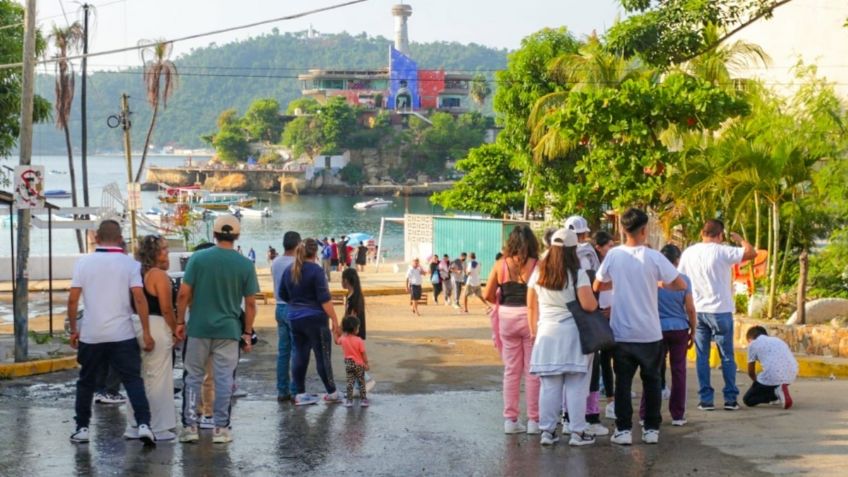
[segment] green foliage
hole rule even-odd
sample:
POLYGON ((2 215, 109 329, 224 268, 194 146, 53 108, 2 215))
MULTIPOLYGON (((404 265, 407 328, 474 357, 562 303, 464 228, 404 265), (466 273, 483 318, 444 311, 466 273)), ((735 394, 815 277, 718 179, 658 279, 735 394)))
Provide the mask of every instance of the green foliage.
POLYGON ((350 185, 355 186, 363 184, 365 180, 365 176, 364 171, 361 165, 349 163, 339 171, 339 176, 341 180, 350 185))
POLYGON ((356 112, 352 106, 347 103, 343 97, 335 97, 328 100, 326 104, 322 105, 317 114, 318 122, 322 139, 322 152, 325 154, 338 154, 347 146, 348 140, 351 134, 357 126, 356 119, 356 112))
POLYGON ((259 156, 258 163, 262 165, 277 164, 282 163, 282 156, 279 154, 271 150, 266 150, 259 156))
POLYGON ((223 162, 227 164, 235 164, 236 162, 245 160, 249 152, 248 141, 244 130, 234 125, 228 125, 216 133, 212 142, 214 149, 215 147, 217 157, 223 162))
POLYGON ((470 149, 483 143, 486 125, 485 119, 478 113, 466 113, 455 117, 449 113, 437 112, 428 117, 433 124, 428 124, 414 117, 410 119, 410 128, 409 169, 413 172, 423 172, 432 176, 436 176, 444 172, 445 161, 456 160, 464 158, 470 149))
MULTIPOLYGON (((167 110, 161 112, 157 119, 156 144, 171 144, 186 147, 201 147, 201 136, 215 129, 215 119, 220 111, 232 107, 242 115, 256 98, 274 98, 283 106, 301 96, 301 84, 294 76, 317 66, 328 69, 383 68, 387 66, 387 53, 391 39, 343 33, 322 35, 310 39, 305 32, 268 33, 241 41, 196 48, 174 60, 183 73, 179 92, 169 101, 167 110)), ((88 83, 88 118, 104 118, 118 111, 120 94, 124 92, 130 95, 134 124, 149 124, 152 109, 142 100, 146 96, 139 67, 115 71, 90 71, 88 83)), ((473 44, 463 45, 456 43, 440 42, 411 45, 412 54, 421 68, 467 71, 499 69, 505 67, 506 51, 473 44)), ((89 119, 89 151, 117 151, 122 149, 121 136, 106 126, 103 119, 95 120, 89 119)), ((37 127, 35 144, 40 150, 59 151, 64 150, 64 137, 51 127, 37 127)), ((54 80, 52 76, 38 73, 37 91, 44 96, 52 96, 54 80)), ((134 127, 132 144, 144 144, 144 128, 134 127)), ((17 32, 17 41, 20 45, 20 29, 0 29, 0 37, 17 32)), ((2 59, 7 63, 20 61, 20 50, 2 59)), ((3 17, 2 25, 17 23, 23 20, 3 17)), ((94 52, 109 45, 98 45, 96 37, 90 47, 94 52)), ((78 111, 79 104, 75 103, 72 110, 78 111)))
POLYGON ((484 106, 486 99, 493 93, 486 76, 481 73, 476 73, 473 78, 470 85, 470 98, 480 107, 484 106))
POLYGON ((785 2, 778 0, 644 0, 622 0, 621 4, 630 16, 612 26, 605 35, 610 49, 626 56, 638 56, 651 65, 664 67, 689 60, 718 45, 718 41, 708 41, 705 30, 713 25, 723 31, 738 27, 743 27, 761 16, 769 17, 773 9, 785 2))
POLYGON ((310 158, 314 158, 321 150, 323 139, 317 117, 301 116, 288 123, 283 132, 281 143, 291 149, 295 158, 300 157, 303 153, 307 154, 310 158))
POLYGON ((457 169, 466 173, 451 189, 432 195, 430 201, 444 208, 465 211, 473 211, 499 217, 521 207, 523 200, 523 195, 519 173, 511 167, 511 154, 504 146, 496 144, 488 144, 472 149, 466 158, 457 163, 457 169))
POLYGON ((848 298, 848 228, 844 228, 834 232, 830 237, 829 242, 821 251, 811 256, 809 269, 810 285, 809 294, 811 298, 826 297, 835 297, 848 298))
POLYGON ((317 112, 320 108, 320 103, 312 97, 300 97, 289 102, 285 112, 287 115, 304 114, 312 114, 317 112))
POLYGON ((282 131, 282 123, 279 112, 279 104, 274 98, 264 98, 253 101, 248 108, 242 120, 244 127, 252 141, 274 142, 278 140, 282 131))

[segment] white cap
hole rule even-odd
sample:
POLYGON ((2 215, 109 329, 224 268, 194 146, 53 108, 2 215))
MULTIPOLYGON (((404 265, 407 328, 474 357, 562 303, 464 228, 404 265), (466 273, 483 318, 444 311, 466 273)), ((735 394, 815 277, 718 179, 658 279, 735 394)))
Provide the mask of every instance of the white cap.
POLYGON ((578 215, 574 215, 567 218, 565 222, 565 228, 573 230, 577 234, 590 232, 590 230, 587 221, 583 217, 578 215))
POLYGON ((551 240, 551 246, 566 247, 576 247, 578 244, 578 240, 576 232, 572 230, 563 228, 558 230, 552 235, 551 240))

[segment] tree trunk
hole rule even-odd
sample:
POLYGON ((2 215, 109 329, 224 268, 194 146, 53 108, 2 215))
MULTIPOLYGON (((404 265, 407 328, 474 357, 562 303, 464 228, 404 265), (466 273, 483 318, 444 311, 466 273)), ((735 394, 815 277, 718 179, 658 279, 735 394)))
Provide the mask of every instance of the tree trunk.
POLYGON ((152 133, 155 127, 158 111, 158 100, 153 106, 153 111, 149 128, 147 132, 141 159, 138 170, 135 177, 134 182, 140 182, 142 174, 144 170, 146 162, 146 158, 148 151, 149 145, 152 137, 152 133))
POLYGON ((797 296, 797 319, 796 323, 801 324, 805 324, 806 322, 805 312, 806 292, 806 288, 808 273, 808 253, 806 249, 802 249, 799 259, 799 274, 797 296))
POLYGON ((755 191, 754 196, 755 220, 755 233, 754 248, 759 249, 761 231, 760 230, 760 220, 761 216, 759 195, 755 191))
POLYGON ((779 202, 776 200, 771 203, 772 211, 772 251, 772 261, 768 302, 768 318, 771 319, 775 318, 778 270, 778 258, 780 231, 779 202))
MULTIPOLYGON (((71 144, 69 128, 67 126, 63 128, 65 137, 67 152, 68 150, 69 175, 71 187, 72 207, 78 207, 75 170, 73 159, 72 145, 71 144)), ((80 230, 76 228, 75 232, 79 251, 79 253, 84 253, 85 249, 82 234, 80 230)), ((78 216, 74 214, 74 219, 76 220, 78 216)))
POLYGON ((788 230, 786 236, 786 241, 784 253, 782 259, 778 277, 778 283, 783 283, 789 255, 791 254, 792 235, 794 231, 795 221, 793 216, 790 220, 788 230))
POLYGON ((528 172, 527 179, 527 183, 525 187, 525 191, 523 211, 522 217, 526 221, 529 213, 529 204, 530 196, 532 193, 532 178, 531 180, 532 175, 528 172))

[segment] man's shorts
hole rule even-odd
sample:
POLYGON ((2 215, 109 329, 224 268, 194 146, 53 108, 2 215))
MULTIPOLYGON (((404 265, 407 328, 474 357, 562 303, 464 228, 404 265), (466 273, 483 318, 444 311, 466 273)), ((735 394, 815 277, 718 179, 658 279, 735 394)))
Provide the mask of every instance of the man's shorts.
POLYGON ((480 285, 466 285, 466 296, 470 296, 475 295, 481 298, 482 298, 482 286, 480 285))
POLYGON ((418 300, 421 298, 422 294, 422 286, 420 285, 410 285, 410 295, 412 300, 418 300))

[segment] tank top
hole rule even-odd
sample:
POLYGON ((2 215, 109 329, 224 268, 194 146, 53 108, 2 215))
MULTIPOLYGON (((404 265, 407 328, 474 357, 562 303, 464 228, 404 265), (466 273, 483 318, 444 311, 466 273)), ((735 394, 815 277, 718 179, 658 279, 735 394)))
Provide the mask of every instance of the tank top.
MULTIPOLYGON (((500 298, 500 305, 510 307, 519 307, 527 305, 527 284, 523 281, 513 281, 510 276, 508 267, 506 261, 506 256, 502 261, 504 275, 511 280, 500 284, 501 291, 500 298)), ((519 280, 522 280, 521 273, 519 269, 519 280)), ((533 262, 533 268, 535 268, 535 259, 531 259, 533 262)))
POLYGON ((148 311, 149 315, 163 316, 158 297, 155 296, 149 293, 144 282, 144 275, 142 272, 142 281, 143 287, 142 287, 148 306, 148 311))

